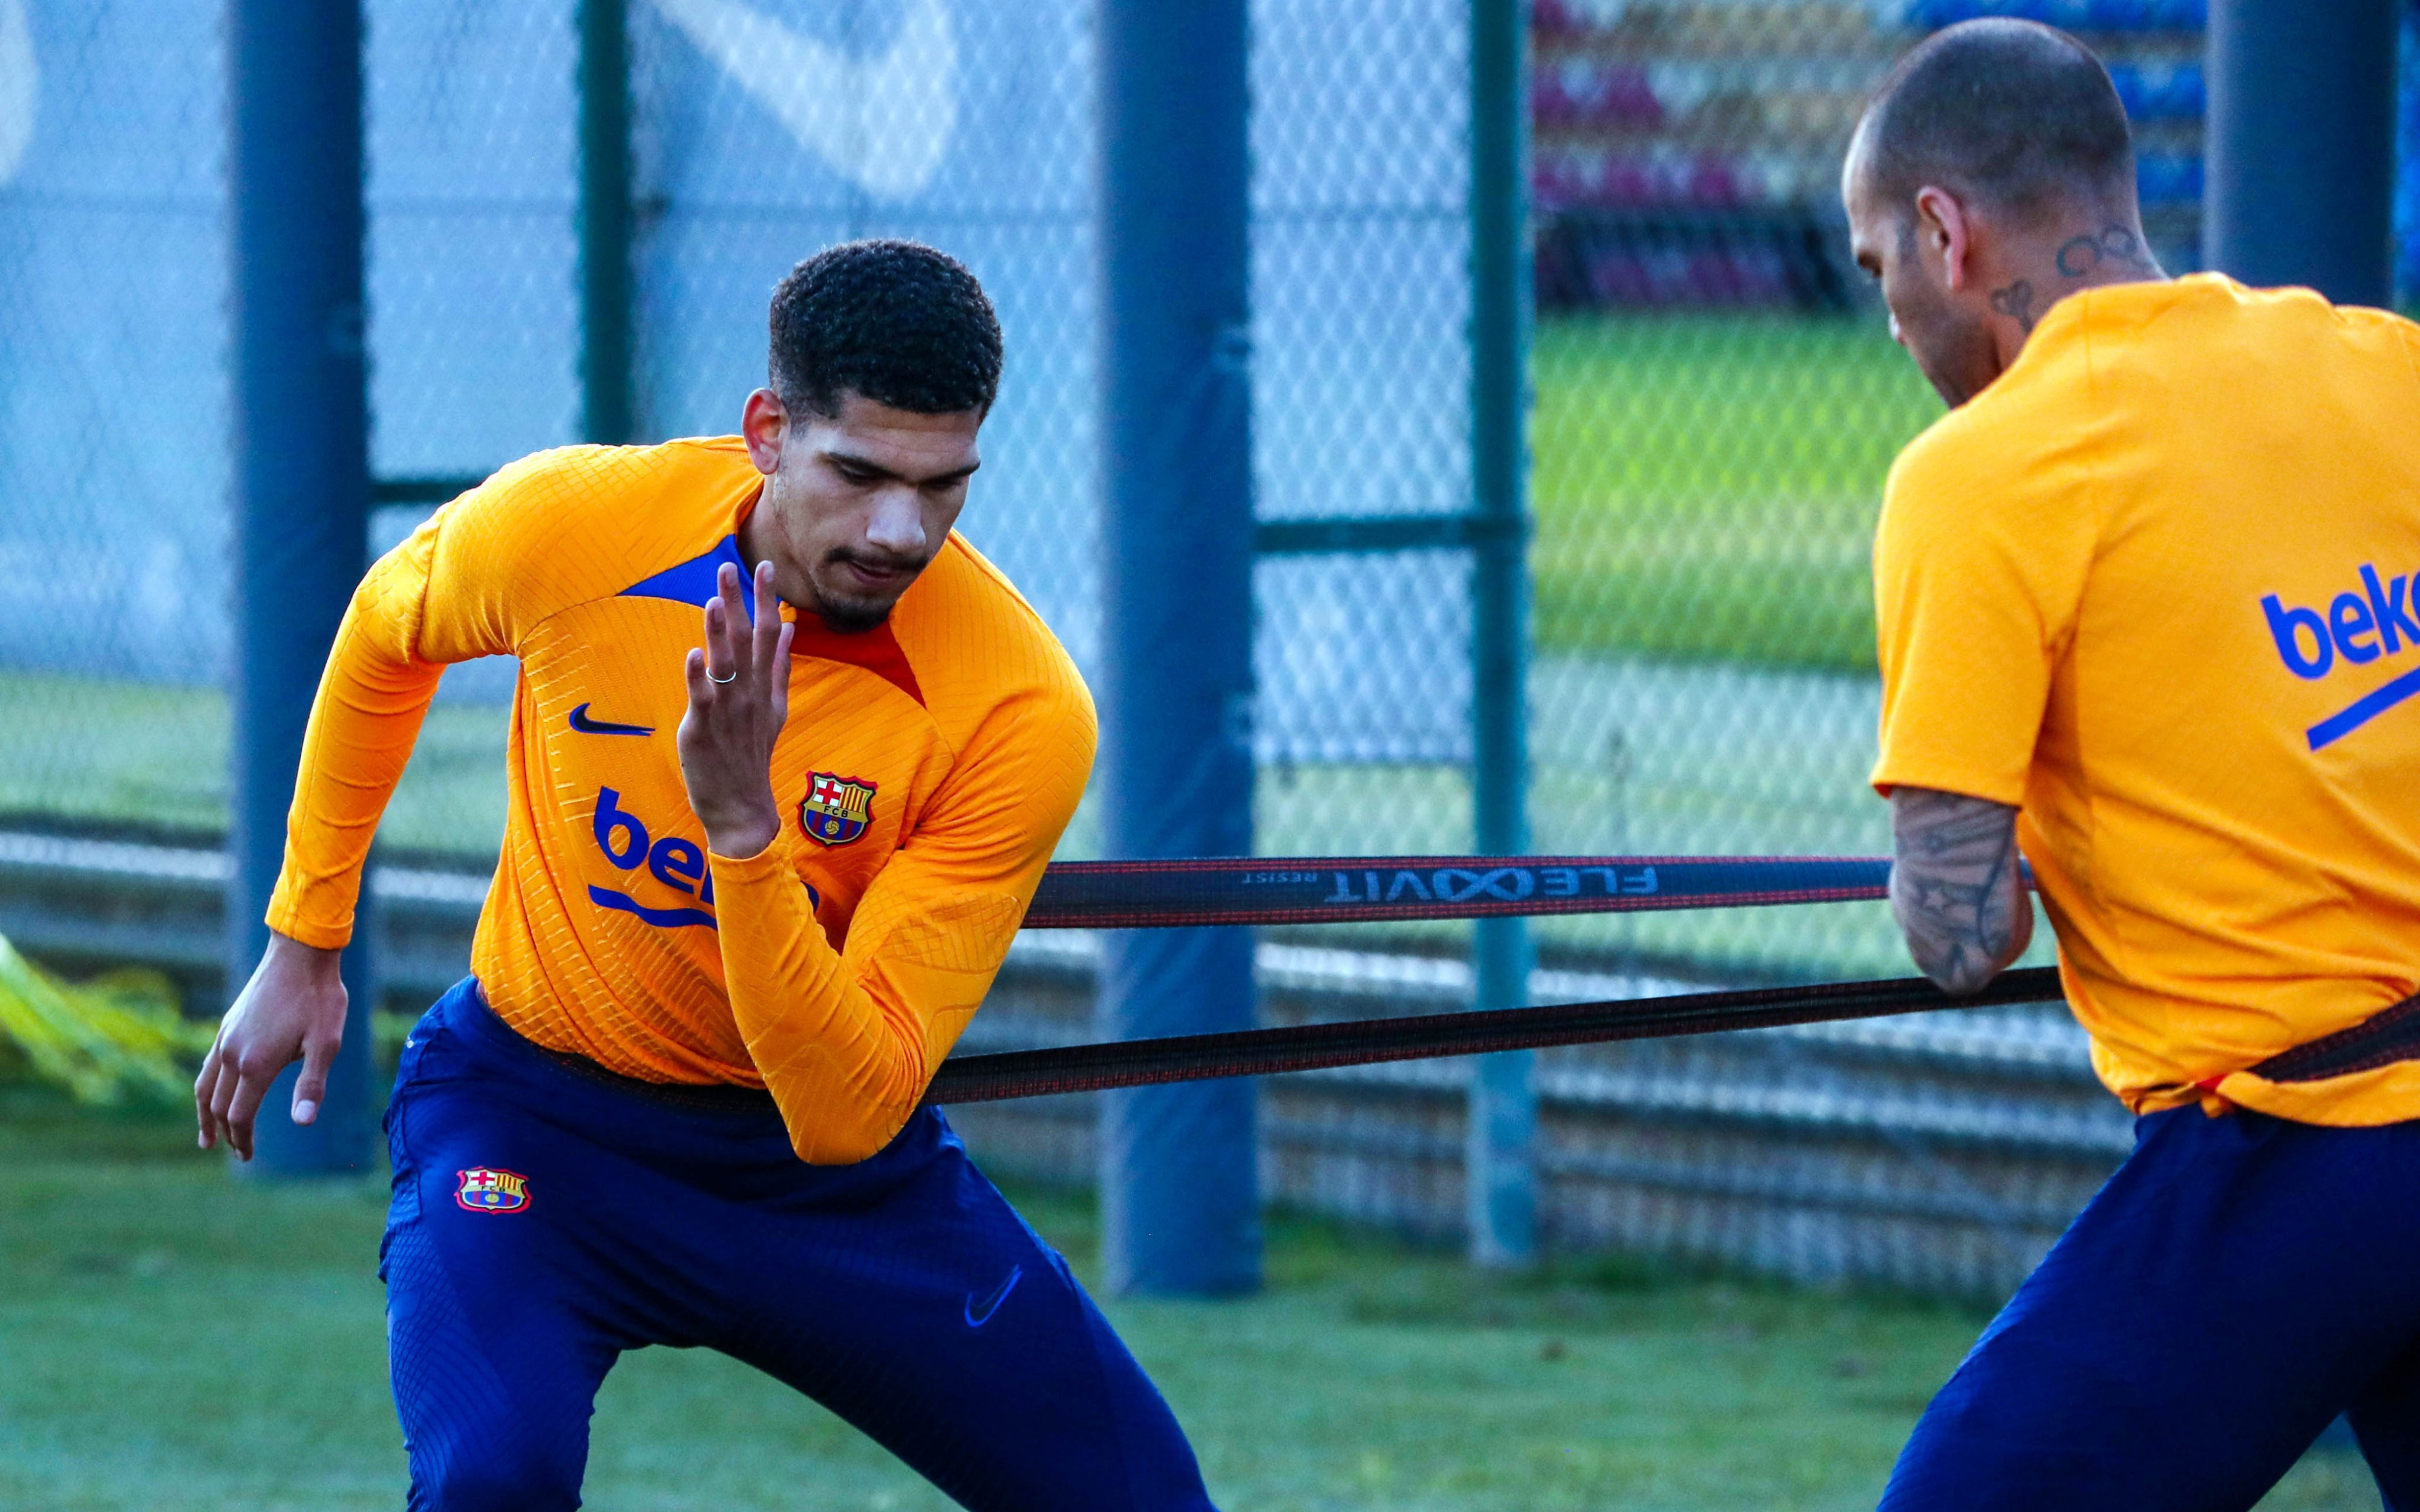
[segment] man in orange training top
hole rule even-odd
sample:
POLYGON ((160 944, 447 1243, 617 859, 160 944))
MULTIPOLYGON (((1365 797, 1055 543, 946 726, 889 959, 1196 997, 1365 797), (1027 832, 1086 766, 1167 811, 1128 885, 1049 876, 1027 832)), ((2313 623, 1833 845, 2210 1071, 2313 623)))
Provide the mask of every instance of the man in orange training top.
POLYGON ((773 296, 768 384, 747 398, 741 436, 635 448, 572 447, 526 458, 444 507, 368 573, 339 632, 307 733, 266 958, 229 1012, 195 1087, 202 1138, 250 1155, 255 1117, 271 1078, 300 1057, 293 1118, 311 1120, 348 1011, 337 972, 367 847, 446 663, 518 655, 506 837, 465 980, 413 1028, 387 1116, 395 1195, 382 1250, 394 1383, 418 1508, 576 1507, 594 1393, 621 1351, 652 1344, 711 1347, 752 1363, 850 1420, 968 1507, 986 1509, 1206 1508, 1192 1453, 1168 1409, 1060 1259, 1018 1220, 922 1094, 988 988, 1084 787, 1096 741, 1093 708, 1078 671, 1030 605, 952 529, 963 506, 1001 360, 992 306, 963 266, 916 243, 865 240, 800 263, 773 296))
POLYGON ((1993 20, 1943 30, 1900 63, 1860 122, 1843 177, 1856 258, 1878 280, 1897 334, 1953 409, 1907 448, 1890 474, 1874 553, 1884 707, 1876 785, 1890 795, 1898 846, 1891 899, 1917 964, 1952 993, 1978 988, 2026 947, 2032 919, 2017 861, 2022 844, 2057 933, 2064 984, 2103 1079, 2138 1116, 2136 1148, 2010 1301, 1920 1420, 1883 1501, 1887 1509, 2239 1509, 2253 1506, 2338 1412, 2347 1413, 2390 1508, 2420 1509, 2420 327, 2377 310, 2335 307, 2308 290, 2254 291, 2212 273, 2168 280, 2145 249, 2127 119, 2107 73, 2082 44, 2042 25, 1993 20))

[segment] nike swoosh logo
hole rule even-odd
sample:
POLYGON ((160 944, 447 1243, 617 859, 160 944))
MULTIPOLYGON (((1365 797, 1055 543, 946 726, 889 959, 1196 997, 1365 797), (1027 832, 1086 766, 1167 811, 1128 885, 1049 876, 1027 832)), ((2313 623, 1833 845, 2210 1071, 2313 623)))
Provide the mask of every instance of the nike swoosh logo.
POLYGON ((965 1319, 970 1329, 980 1329, 989 1320, 1021 1278, 1022 1266, 1016 1266, 989 1296, 978 1303, 970 1292, 965 1308, 965 1319))
POLYGON ((657 9, 805 148, 866 193, 892 199, 909 198, 928 187, 948 153, 957 126, 957 49, 944 0, 906 0, 892 45, 878 57, 859 58, 815 40, 736 0, 654 0, 657 9))
POLYGON ((589 717, 590 703, 584 702, 570 712, 568 727, 576 733, 603 735, 647 735, 653 733, 653 728, 598 720, 589 717))

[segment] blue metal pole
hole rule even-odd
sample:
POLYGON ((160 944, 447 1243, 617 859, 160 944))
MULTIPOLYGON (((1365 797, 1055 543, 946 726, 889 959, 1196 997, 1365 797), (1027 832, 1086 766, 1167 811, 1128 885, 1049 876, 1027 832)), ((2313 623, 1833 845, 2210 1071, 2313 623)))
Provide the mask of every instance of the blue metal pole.
MULTIPOLYGON (((235 563, 232 811, 228 980, 231 992, 248 979, 268 941, 262 917, 281 865, 287 817, 309 711, 336 627, 365 563, 369 489, 364 345, 362 35, 359 6, 347 0, 240 0, 232 8, 230 57, 233 124, 235 563)), ((298 1129, 287 1117, 294 1069, 271 1090, 257 1124, 256 1168, 269 1175, 300 1176, 362 1171, 370 1162, 370 915, 367 907, 343 966, 352 1011, 317 1124, 298 1129)))
MULTIPOLYGON (((1473 562, 1473 786, 1476 847, 1484 855, 1527 851, 1526 663, 1528 640, 1527 498, 1528 355, 1531 288, 1528 214, 1527 6, 1524 0, 1473 0, 1471 10, 1472 455, 1475 513, 1482 526, 1473 562)), ((1466 1182, 1471 1257, 1477 1264, 1500 1269, 1527 1267, 1537 1256, 1536 1106, 1532 1051, 1481 1057, 1475 1069, 1468 1104, 1466 1182)), ((1476 1004, 1484 1011, 1522 1006, 1527 998, 1531 952, 1524 919, 1496 918, 1475 925, 1476 1004)))
POLYGON ((2206 261, 2254 285, 2304 285, 2338 302, 2382 306, 2391 301, 2398 0, 2212 0, 2208 42, 2210 106, 2207 127, 2206 261))
POLYGON ((628 32, 628 0, 580 0, 578 15, 580 125, 579 276, 581 301, 581 373, 583 438, 592 442, 621 444, 635 439, 631 248, 632 228, 628 32))
MULTIPOLYGON (((1249 419, 1246 22, 1245 0, 1105 0, 1101 12, 1104 359, 1107 845, 1116 856, 1168 857, 1250 854, 1254 767, 1250 742, 1251 521, 1249 419)), ((1254 1288, 1260 1280, 1254 1088, 1239 1079, 1107 1093, 1100 1135, 1105 1269, 1114 1292, 1218 1296, 1254 1288)), ((1251 935, 1241 929, 1120 932, 1109 936, 1098 1014, 1108 1039, 1244 1029, 1254 1021, 1251 935)))

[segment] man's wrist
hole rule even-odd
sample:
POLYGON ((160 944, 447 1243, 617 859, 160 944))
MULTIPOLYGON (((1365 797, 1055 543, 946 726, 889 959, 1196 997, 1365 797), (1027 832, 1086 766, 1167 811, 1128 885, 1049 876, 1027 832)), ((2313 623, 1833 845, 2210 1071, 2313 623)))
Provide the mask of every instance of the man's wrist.
POLYGON ((264 959, 274 958, 318 975, 334 976, 340 973, 342 948, 316 946, 272 928, 264 959))
POLYGON ((779 821, 776 813, 751 816, 721 825, 709 824, 706 827, 709 849, 714 856, 733 860, 748 860, 759 856, 779 837, 779 821))

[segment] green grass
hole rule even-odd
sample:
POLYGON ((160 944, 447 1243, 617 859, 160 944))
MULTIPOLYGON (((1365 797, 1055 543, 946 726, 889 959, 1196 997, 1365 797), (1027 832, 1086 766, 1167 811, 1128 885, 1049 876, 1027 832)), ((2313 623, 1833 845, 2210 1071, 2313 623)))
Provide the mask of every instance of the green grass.
MULTIPOLYGON (((55 820, 217 834, 228 825, 229 723, 226 696, 220 689, 105 681, 47 673, 0 671, 0 814, 38 814, 55 820)), ((502 843, 506 708, 449 703, 432 707, 380 835, 387 845, 491 857, 502 843)))
POLYGON ((1859 670, 1874 663, 1869 570, 1871 534, 1883 482, 1896 452, 1942 411, 1940 403, 1877 318, 1811 319, 1782 315, 1690 315, 1542 319, 1535 339, 1534 498, 1537 638, 1542 648, 1859 670))
MULTIPOLYGON (((1870 1506, 1909 1425, 1980 1325, 1975 1313, 1889 1298, 1823 1295, 1611 1259, 1524 1283, 1486 1282, 1447 1257, 1318 1224, 1274 1223, 1265 1293, 1224 1304, 1111 1303, 1110 1312, 1194 1437, 1218 1504, 1233 1512, 1287 1509, 1844 1508, 1870 1506)), ((404 1462, 385 1388, 380 1289, 372 1273, 383 1196, 373 1182, 281 1188, 231 1178, 173 1116, 85 1113, 41 1090, 0 1083, 0 1504, 23 1512, 392 1507, 400 1501, 404 1462)), ((596 1423, 588 1504, 597 1508, 939 1508, 945 1504, 888 1456, 811 1404, 718 1355, 657 1350, 628 1357, 607 1381, 596 1423)), ((2377 1506, 2356 1459, 2317 1452, 2265 1506, 2313 1510, 2377 1506)), ((1021 1205, 1089 1276, 1096 1249, 1090 1207, 1068 1196, 1026 1193, 1021 1205)))

